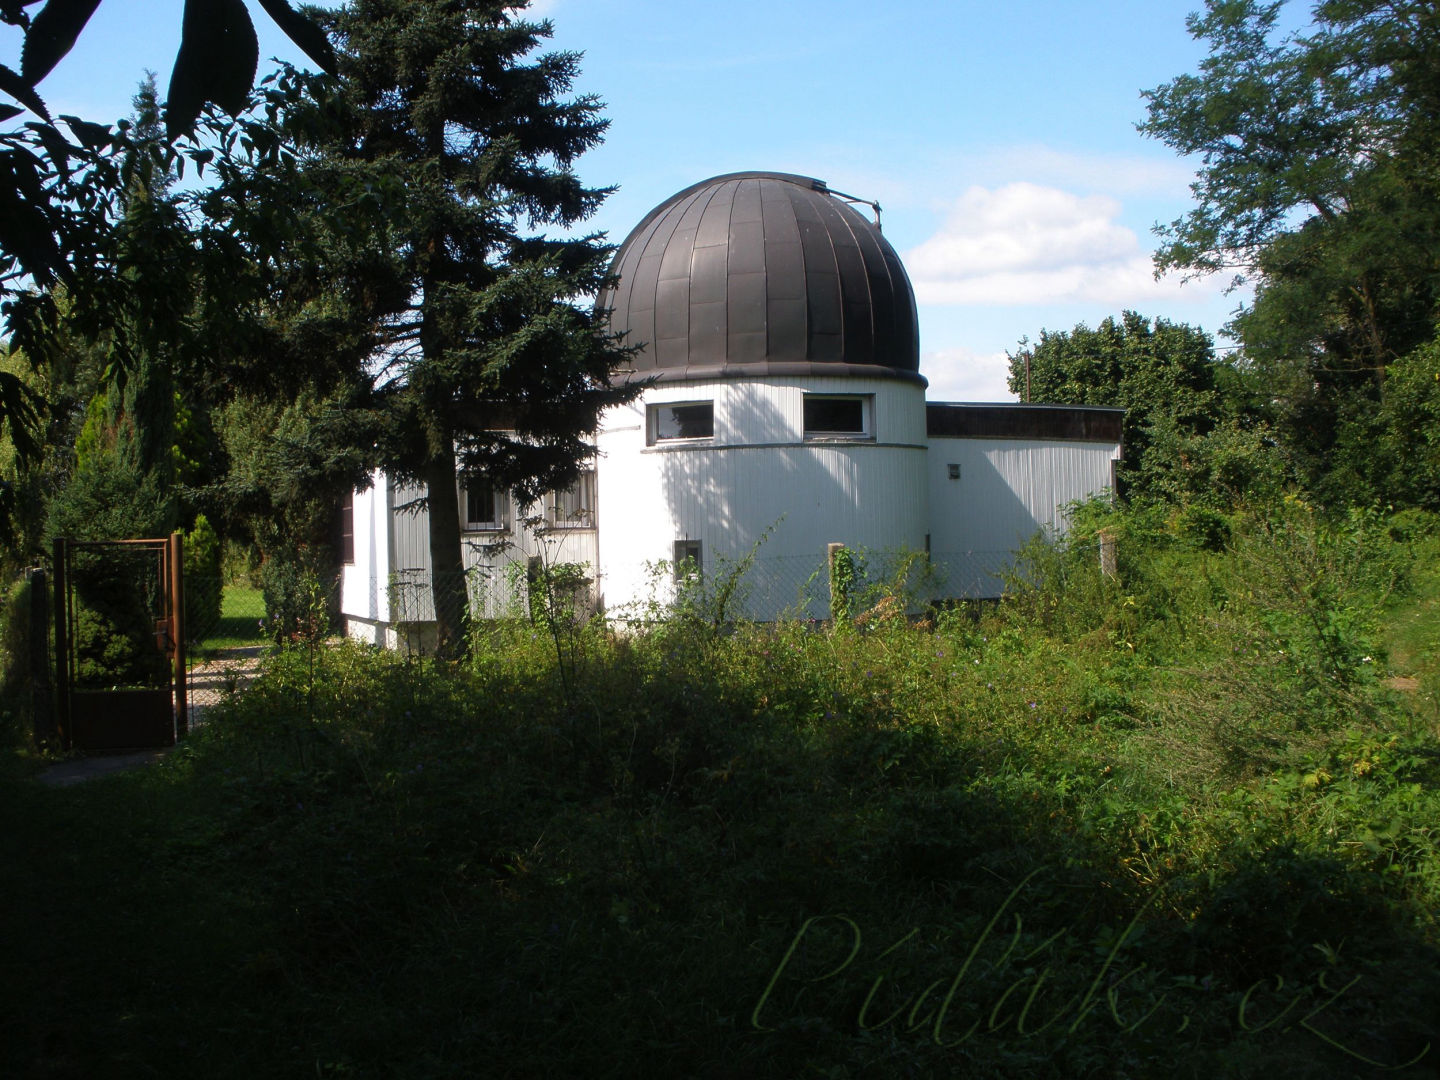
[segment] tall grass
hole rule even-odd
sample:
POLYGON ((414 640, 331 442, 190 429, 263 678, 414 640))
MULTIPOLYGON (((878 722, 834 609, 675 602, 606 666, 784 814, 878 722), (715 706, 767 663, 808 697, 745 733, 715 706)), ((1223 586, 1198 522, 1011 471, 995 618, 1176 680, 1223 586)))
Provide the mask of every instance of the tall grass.
POLYGON ((1433 1075, 1440 1004, 1434 913, 1440 907, 1436 719, 1424 699, 1387 687, 1386 626, 1416 614, 1412 545, 1379 521, 1323 522, 1297 504, 1229 523, 1230 545, 1212 551, 1167 520, 1126 515, 1103 522, 1122 537, 1119 580, 1102 577, 1084 525, 1067 544, 1033 547, 1025 580, 1000 607, 839 627, 721 627, 686 619, 619 636, 600 624, 488 623, 464 667, 318 645, 278 651, 260 679, 159 767, 66 793, 7 783, 0 854, 18 873, 4 925, 26 929, 0 960, 0 982, 18 1003, 0 1013, 0 1069, 43 1074, 470 1076, 1240 1076, 1433 1075))

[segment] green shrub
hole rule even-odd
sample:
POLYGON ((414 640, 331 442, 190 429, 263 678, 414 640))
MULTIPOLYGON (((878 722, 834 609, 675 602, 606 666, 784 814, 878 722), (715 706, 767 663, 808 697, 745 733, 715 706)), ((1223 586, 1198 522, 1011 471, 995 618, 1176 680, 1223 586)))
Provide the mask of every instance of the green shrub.
POLYGON ((329 634, 334 627, 336 598, 335 579, 323 575, 313 559, 301 553, 294 555, 272 555, 263 565, 261 570, 262 592, 265 612, 264 635, 274 642, 317 642, 329 634))
POLYGON ((187 635, 190 641, 197 642, 210 635, 219 624, 222 604, 221 545, 219 536, 204 514, 199 514, 190 530, 184 534, 185 615, 187 635))
POLYGON ((37 649, 41 655, 40 664, 48 664, 48 643, 33 641, 32 605, 35 601, 33 583, 23 576, 0 595, 0 744, 8 748, 28 746, 36 729, 34 675, 37 649))

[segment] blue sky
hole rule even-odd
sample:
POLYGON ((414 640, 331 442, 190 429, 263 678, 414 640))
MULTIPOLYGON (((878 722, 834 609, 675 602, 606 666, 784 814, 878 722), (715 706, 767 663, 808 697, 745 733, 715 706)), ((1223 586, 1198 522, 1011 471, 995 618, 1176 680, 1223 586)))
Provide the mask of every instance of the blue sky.
MULTIPOLYGON (((619 187, 591 224, 619 242, 648 210, 683 187, 717 174, 750 169, 800 173, 825 180, 832 188, 882 203, 884 232, 906 262, 920 302, 922 364, 934 400, 1008 400, 1005 353, 1023 338, 1099 320, 1128 308, 1217 331, 1243 297, 1223 294, 1220 281, 1152 280, 1153 224, 1174 219, 1188 209, 1192 165, 1134 129, 1145 113, 1141 92, 1196 67, 1204 52, 1184 24, 1201 0, 895 0, 891 4, 835 0, 538 0, 531 10, 554 21, 554 47, 585 53, 576 92, 598 94, 612 123, 605 143, 582 158, 577 169, 586 183, 619 187)), ((123 116, 144 69, 156 70, 164 89, 178 41, 183 0, 104 0, 78 44, 39 88, 52 110, 108 121, 123 116)), ((252 3, 263 56, 303 59, 252 3)), ((14 41, 5 40, 0 60, 15 65, 14 41)))

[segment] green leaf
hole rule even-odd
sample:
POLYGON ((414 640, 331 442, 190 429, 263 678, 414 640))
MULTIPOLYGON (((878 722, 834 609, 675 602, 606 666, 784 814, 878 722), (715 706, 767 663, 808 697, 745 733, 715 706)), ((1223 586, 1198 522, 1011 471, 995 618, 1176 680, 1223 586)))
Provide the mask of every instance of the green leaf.
POLYGON ((4 105, 0 105, 0 124, 15 117, 23 114, 25 110, 17 106, 4 105))
POLYGON ((63 267, 63 260, 48 217, 40 207, 47 204, 32 161, 12 151, 0 156, 0 250, 14 256, 26 272, 43 284, 50 282, 63 267))
POLYGON ((96 150, 108 144, 111 140, 111 130, 108 125, 87 121, 72 115, 63 114, 58 118, 66 123, 82 146, 89 150, 96 150))
POLYGON ((192 130, 206 102, 213 102, 234 116, 243 111, 258 66, 258 44, 253 26, 242 0, 186 0, 181 45, 171 77, 166 105, 166 132, 172 140, 192 130))
POLYGON ((33 86, 43 79, 70 50, 78 36, 98 6, 99 0, 50 0, 33 20, 26 34, 22 54, 21 71, 25 80, 33 86))
POLYGON ((50 116, 41 98, 23 78, 8 67, 0 64, 0 90, 6 93, 44 119, 49 120, 50 116))
POLYGON ((336 57, 332 45, 322 29, 306 16, 294 10, 286 0, 260 0, 261 6, 294 43, 327 74, 337 75, 336 57))
POLYGON ((70 154, 73 149, 53 125, 46 123, 30 122, 24 126, 33 132, 43 146, 51 162, 59 173, 68 175, 70 154))

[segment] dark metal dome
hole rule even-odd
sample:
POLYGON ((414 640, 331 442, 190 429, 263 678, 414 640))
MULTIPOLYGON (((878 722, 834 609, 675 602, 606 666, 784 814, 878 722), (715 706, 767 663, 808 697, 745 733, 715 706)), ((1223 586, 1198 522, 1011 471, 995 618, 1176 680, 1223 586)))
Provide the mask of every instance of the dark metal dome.
POLYGON ((629 378, 698 379, 745 375, 825 375, 890 376, 919 382, 917 318, 913 291, 899 257, 874 224, 816 179, 780 173, 746 172, 719 176, 680 191, 648 214, 621 245, 610 268, 618 283, 601 294, 597 307, 609 310, 610 329, 624 333, 624 344, 639 346, 629 378))

